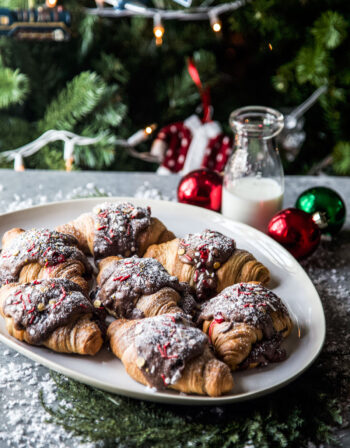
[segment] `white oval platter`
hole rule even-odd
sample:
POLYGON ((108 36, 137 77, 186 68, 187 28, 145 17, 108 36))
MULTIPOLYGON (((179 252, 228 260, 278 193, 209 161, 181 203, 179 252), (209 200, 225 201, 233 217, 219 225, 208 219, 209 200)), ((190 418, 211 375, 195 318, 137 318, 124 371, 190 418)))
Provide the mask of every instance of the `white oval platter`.
POLYGON ((127 375, 121 362, 109 350, 103 349, 96 357, 87 357, 59 354, 42 347, 36 347, 20 342, 8 335, 4 321, 0 316, 0 341, 33 360, 47 367, 79 381, 118 394, 149 401, 193 405, 218 405, 250 399, 273 391, 290 382, 304 371, 317 357, 323 345, 325 334, 325 319, 321 301, 311 281, 296 259, 277 243, 266 235, 246 225, 229 220, 219 214, 199 207, 163 201, 118 197, 105 199, 101 198, 93 198, 53 203, 19 211, 0 215, 0 235, 12 227, 21 227, 27 229, 35 227, 48 227, 53 228, 76 217, 81 213, 89 211, 96 205, 104 201, 122 201, 127 200, 139 206, 152 206, 152 215, 159 218, 178 236, 201 231, 207 228, 219 231, 235 239, 238 248, 243 248, 253 253, 256 258, 267 266, 273 277, 269 287, 283 299, 291 314, 295 324, 294 330, 284 343, 289 357, 283 362, 271 364, 266 367, 233 374, 235 385, 231 394, 216 398, 202 396, 181 394, 175 391, 156 392, 136 382, 127 375))

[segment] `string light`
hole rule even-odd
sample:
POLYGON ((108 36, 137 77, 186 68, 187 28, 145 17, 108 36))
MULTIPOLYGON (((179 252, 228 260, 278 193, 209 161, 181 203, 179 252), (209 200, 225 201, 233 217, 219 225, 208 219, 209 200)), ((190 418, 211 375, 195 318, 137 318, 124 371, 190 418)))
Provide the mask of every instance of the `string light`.
POLYGON ((46 0, 46 3, 47 7, 52 8, 54 8, 56 6, 57 2, 57 0, 46 0))
POLYGON ((271 52, 273 49, 272 44, 270 43, 268 43, 268 46, 271 52))
POLYGON ((25 171, 25 168, 23 158, 21 154, 16 154, 14 160, 14 170, 18 172, 25 171))
POLYGON ((215 33, 219 33, 222 29, 222 24, 219 16, 227 12, 236 10, 251 2, 253 0, 239 0, 214 6, 200 6, 189 9, 177 10, 165 10, 147 7, 138 3, 133 3, 132 0, 126 0, 125 3, 120 0, 95 0, 97 8, 87 8, 86 12, 91 15, 97 15, 101 17, 118 18, 136 16, 140 16, 153 19, 153 31, 157 45, 161 45, 165 31, 162 21, 171 20, 190 21, 209 20, 211 27, 215 33), (103 7, 103 3, 111 6, 113 7, 103 7))
POLYGON ((153 20, 153 32, 155 37, 156 43, 157 47, 158 46, 162 45, 164 32, 164 27, 162 26, 161 15, 158 13, 154 15, 153 20))
MULTIPOLYGON (((14 171, 25 171, 24 157, 28 157, 36 153, 43 147, 52 142, 60 140, 64 142, 64 152, 63 157, 65 161, 66 170, 71 172, 74 161, 74 153, 75 145, 84 146, 98 143, 105 135, 102 135, 92 138, 81 136, 68 131, 58 130, 49 130, 33 141, 16 149, 1 152, 0 157, 14 162, 14 171)), ((139 153, 133 148, 147 139, 153 133, 157 126, 156 124, 151 124, 133 134, 127 139, 119 139, 115 141, 115 145, 123 147, 133 156, 143 160, 155 162, 155 158, 146 153, 139 153)))
POLYGON ((152 134, 156 128, 157 126, 156 124, 152 124, 152 125, 146 127, 145 129, 145 133, 148 135, 152 134))
POLYGON ((129 146, 135 146, 146 140, 153 132, 156 128, 156 124, 152 124, 143 129, 141 129, 129 137, 126 141, 129 146))
POLYGON ((221 31, 222 27, 222 24, 220 20, 216 14, 214 13, 209 13, 209 18, 210 24, 213 30, 213 31, 217 33, 221 31))

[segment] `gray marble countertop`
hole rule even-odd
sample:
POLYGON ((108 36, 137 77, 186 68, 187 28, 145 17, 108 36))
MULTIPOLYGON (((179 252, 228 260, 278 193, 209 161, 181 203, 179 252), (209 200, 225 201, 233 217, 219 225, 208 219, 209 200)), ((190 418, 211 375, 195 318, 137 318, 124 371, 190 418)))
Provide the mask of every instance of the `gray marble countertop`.
MULTIPOLYGON (((11 170, 0 170, 0 212, 2 213, 43 203, 93 195, 96 191, 115 196, 137 196, 175 200, 179 176, 173 175, 164 178, 151 173, 95 172, 81 172, 29 171, 18 173, 11 170)), ((47 416, 41 406, 37 394, 37 389, 42 388, 49 400, 54 400, 53 385, 47 369, 38 365, 0 343, 0 448, 9 447, 31 447, 40 448, 51 446, 66 447, 89 446, 93 448, 93 444, 85 445, 65 431, 45 422, 47 416)), ((324 306, 327 323, 327 332, 326 343, 323 350, 335 363, 344 363, 344 376, 349 375, 349 345, 350 277, 349 273, 350 259, 350 213, 348 213, 347 220, 342 230, 332 241, 324 242, 310 258, 302 263, 317 288, 324 306)), ((327 186, 336 190, 345 200, 348 212, 350 208, 350 178, 291 176, 287 176, 284 201, 284 207, 293 206, 298 195, 307 188, 318 185, 327 186)), ((348 429, 342 429, 337 432, 342 447, 350 447, 350 433, 348 429)), ((345 400, 350 397, 340 397, 345 400)))

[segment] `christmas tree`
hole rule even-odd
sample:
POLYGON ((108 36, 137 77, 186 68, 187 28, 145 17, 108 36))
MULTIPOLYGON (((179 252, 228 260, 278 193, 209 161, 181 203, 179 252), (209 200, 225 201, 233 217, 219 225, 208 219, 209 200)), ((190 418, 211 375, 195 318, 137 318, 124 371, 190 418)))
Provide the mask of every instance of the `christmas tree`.
MULTIPOLYGON (((95 1, 64 0, 61 4, 72 15, 71 39, 63 42, 18 40, 7 36, 0 37, 0 151, 16 148, 33 140, 49 129, 68 130, 84 136, 101 138, 95 146, 76 147, 76 169, 153 170, 156 166, 132 158, 115 144, 118 138, 125 138, 154 121, 160 126, 184 119, 193 113, 200 102, 200 95, 187 70, 187 58, 193 57, 204 86, 210 87, 214 116, 228 133, 228 115, 237 107, 252 104, 260 104, 287 111, 302 102, 318 87, 327 85, 327 91, 305 117, 306 140, 296 160, 284 162, 287 173, 305 173, 318 166, 327 166, 327 172, 343 175, 350 174, 350 138, 347 117, 349 112, 350 72, 347 29, 350 23, 350 3, 345 0, 254 0, 233 11, 221 15, 222 33, 214 33, 207 21, 166 21, 162 46, 155 45, 152 20, 144 17, 107 18, 89 14, 85 8, 96 8, 95 1)), ((60 169, 64 167, 61 143, 52 143, 26 160, 26 167, 60 169)), ((171 0, 154 0, 146 4, 157 8, 178 10, 184 8, 171 0)), ((0 8, 27 8, 29 3, 21 0, 0 0, 0 8)), ((31 1, 31 7, 38 8, 42 2, 31 1)), ((1 167, 11 166, 6 160, 1 159, 1 167)), ((203 4, 195 0, 192 7, 203 4)), ((140 150, 149 148, 146 143, 140 150)), ((213 3, 205 0, 206 6, 213 3)))

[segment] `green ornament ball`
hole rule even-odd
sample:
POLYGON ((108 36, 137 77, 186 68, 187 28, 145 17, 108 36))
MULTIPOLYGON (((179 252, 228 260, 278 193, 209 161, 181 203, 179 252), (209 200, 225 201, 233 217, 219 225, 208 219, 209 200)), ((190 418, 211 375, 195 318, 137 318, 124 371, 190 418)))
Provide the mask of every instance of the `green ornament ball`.
POLYGON ((336 234, 344 224, 346 216, 346 209, 344 201, 337 192, 332 189, 325 187, 313 187, 303 192, 298 198, 295 205, 297 208, 311 214, 318 212, 324 214, 327 224, 321 231, 324 233, 336 234))

